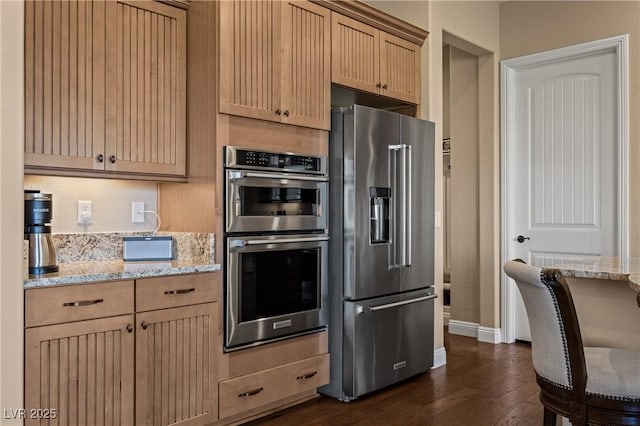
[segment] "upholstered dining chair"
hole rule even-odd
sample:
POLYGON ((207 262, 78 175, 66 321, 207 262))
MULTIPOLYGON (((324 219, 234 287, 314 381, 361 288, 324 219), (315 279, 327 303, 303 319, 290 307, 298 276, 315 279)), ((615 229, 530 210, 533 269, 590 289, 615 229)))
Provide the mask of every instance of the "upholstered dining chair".
POLYGON ((526 264, 520 260, 507 261, 503 268, 507 275, 515 280, 522 296, 530 323, 533 365, 540 390, 540 400, 544 407, 544 425, 556 425, 556 414, 564 415, 573 425, 640 425, 640 353, 603 347, 583 347, 578 320, 570 291, 560 272, 554 269, 543 269, 526 264))

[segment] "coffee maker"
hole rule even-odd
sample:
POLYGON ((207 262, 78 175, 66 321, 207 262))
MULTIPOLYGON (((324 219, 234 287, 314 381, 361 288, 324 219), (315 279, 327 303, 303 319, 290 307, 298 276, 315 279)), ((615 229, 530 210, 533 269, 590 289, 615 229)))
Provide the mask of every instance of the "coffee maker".
POLYGON ((42 193, 38 190, 24 190, 24 239, 29 241, 29 274, 43 274, 57 272, 59 268, 56 263, 56 254, 51 233, 51 228, 48 224, 52 219, 52 195, 42 193))

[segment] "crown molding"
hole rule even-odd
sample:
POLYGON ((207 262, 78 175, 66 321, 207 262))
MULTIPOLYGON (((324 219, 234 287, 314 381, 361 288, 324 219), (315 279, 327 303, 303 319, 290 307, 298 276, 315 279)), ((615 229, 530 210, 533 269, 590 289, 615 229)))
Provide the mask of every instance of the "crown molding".
POLYGON ((349 17, 396 36, 418 45, 422 46, 429 33, 425 30, 376 9, 368 5, 356 0, 311 0, 311 1, 338 13, 349 17))

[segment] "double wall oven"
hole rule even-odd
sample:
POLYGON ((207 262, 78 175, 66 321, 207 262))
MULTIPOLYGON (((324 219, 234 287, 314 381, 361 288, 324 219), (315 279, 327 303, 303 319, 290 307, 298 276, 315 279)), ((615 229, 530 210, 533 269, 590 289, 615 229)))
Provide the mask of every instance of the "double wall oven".
POLYGON ((328 225, 328 180, 326 168, 326 158, 296 154, 271 152, 227 146, 224 151, 225 173, 224 210, 225 236, 225 349, 229 351, 288 337, 323 330, 327 325, 328 225))

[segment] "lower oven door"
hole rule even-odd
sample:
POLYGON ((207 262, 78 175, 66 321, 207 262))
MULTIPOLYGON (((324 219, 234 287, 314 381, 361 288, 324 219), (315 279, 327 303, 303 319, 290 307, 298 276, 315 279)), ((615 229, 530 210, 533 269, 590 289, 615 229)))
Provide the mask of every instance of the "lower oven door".
POLYGON ((226 241, 226 296, 225 349, 231 350, 289 336, 302 334, 324 328, 327 323, 327 263, 328 235, 305 235, 228 237, 226 241))
POLYGON ((229 233, 242 232, 252 233, 282 231, 303 231, 322 230, 327 228, 327 177, 319 176, 232 170, 227 170, 225 192, 225 230, 229 233))

